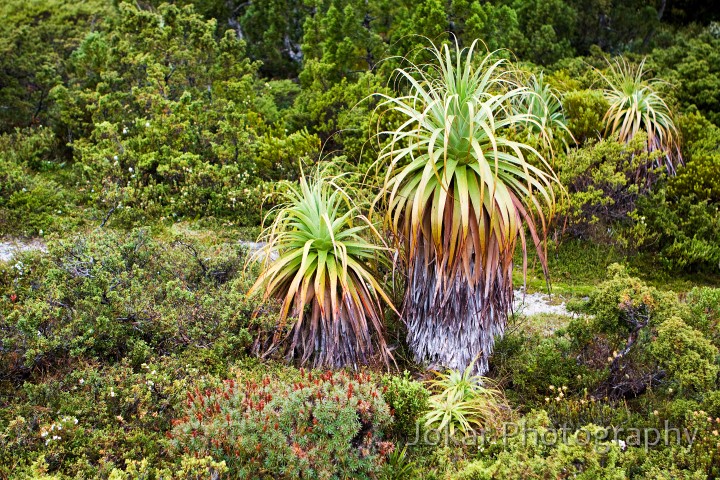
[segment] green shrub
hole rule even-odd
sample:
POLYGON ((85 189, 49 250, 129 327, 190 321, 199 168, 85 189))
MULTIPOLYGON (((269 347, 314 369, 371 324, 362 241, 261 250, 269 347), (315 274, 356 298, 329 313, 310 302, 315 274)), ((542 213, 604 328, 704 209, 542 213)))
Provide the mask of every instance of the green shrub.
POLYGON ((653 166, 659 152, 646 153, 646 137, 641 132, 626 144, 614 138, 600 141, 572 151, 565 156, 557 157, 556 171, 568 194, 568 200, 559 211, 563 219, 557 223, 563 226, 565 232, 578 237, 611 244, 627 245, 627 239, 623 231, 633 224, 631 215, 635 210, 635 204, 657 179, 659 174, 653 166))
MULTIPOLYGON (((703 399, 701 404, 702 410, 706 411, 708 415, 714 418, 720 418, 720 391, 716 390, 711 391, 707 392, 703 395, 703 399)), ((693 409, 697 410, 698 408, 693 409)))
POLYGON ((182 459, 168 455, 165 433, 172 427, 170 422, 190 383, 198 381, 199 369, 191 365, 193 357, 177 358, 166 357, 152 359, 136 368, 126 360, 111 366, 92 362, 82 364, 73 369, 55 370, 64 373, 41 379, 26 381, 24 385, 7 392, 0 389, 0 435, 4 440, 0 444, 0 478, 37 478, 30 473, 36 463, 48 475, 56 475, 60 478, 106 478, 114 470, 132 472, 134 463, 147 462, 154 470, 176 470, 176 464, 184 463, 182 459))
POLYGON ((77 219, 78 213, 75 204, 80 193, 67 188, 65 177, 68 170, 63 163, 58 161, 56 138, 49 128, 29 129, 17 130, 13 133, 0 135, 0 235, 35 235, 63 229, 78 223, 77 219))
POLYGON ((381 442, 381 435, 393 420, 378 388, 366 374, 329 373, 308 373, 290 384, 266 376, 261 382, 240 379, 225 381, 221 387, 203 390, 199 388, 188 392, 184 415, 176 420, 172 433, 174 447, 177 451, 202 457, 211 456, 216 460, 224 460, 233 478, 259 479, 263 478, 288 479, 370 478, 379 468, 392 447, 390 442, 381 442))
POLYGON ((661 324, 657 330, 657 337, 652 344, 651 352, 668 374, 669 379, 676 385, 679 393, 691 392, 701 392, 716 387, 718 368, 716 361, 718 349, 698 331, 689 326, 678 317, 672 317, 661 324))
POLYGON ((651 58, 658 76, 671 83, 673 94, 682 105, 689 106, 693 105, 713 123, 720 126, 720 111, 718 107, 720 96, 720 38, 713 35, 709 30, 699 32, 696 30, 678 35, 673 45, 668 48, 659 48, 654 50, 651 58))
POLYGON ((691 315, 687 318, 687 323, 691 326, 701 331, 705 336, 711 340, 716 347, 720 347, 720 289, 707 287, 695 287, 687 294, 686 299, 691 311, 691 315))
POLYGON ((522 419, 521 426, 527 433, 507 436, 503 441, 492 444, 480 454, 480 458, 468 464, 453 477, 454 480, 520 479, 535 478, 565 478, 618 480, 626 478, 624 469, 619 465, 620 446, 609 439, 595 442, 594 438, 603 438, 601 427, 590 424, 577 431, 567 434, 566 441, 553 435, 558 435, 545 411, 534 411, 522 419), (554 441, 543 442, 544 438, 556 439, 554 441))
POLYGON ((703 201, 708 200, 717 204, 720 200, 720 154, 717 149, 713 153, 707 152, 700 152, 693 155, 692 159, 688 161, 685 167, 678 170, 678 175, 671 180, 669 184, 669 189, 673 196, 685 196, 694 195, 698 200, 703 201))
POLYGON ((577 142, 582 145, 588 141, 601 138, 605 127, 603 120, 604 116, 610 106, 600 90, 578 90, 567 92, 562 99, 564 112, 568 122, 568 127, 577 142))
POLYGON ((410 377, 409 372, 405 371, 402 376, 387 375, 383 381, 385 388, 384 398, 388 405, 393 416, 394 421, 392 427, 392 431, 395 437, 407 436, 412 439, 418 427, 418 422, 427 409, 430 392, 425 387, 422 383, 415 381, 410 377))
POLYGON ((244 297, 250 280, 242 275, 244 252, 237 246, 220 246, 211 257, 200 245, 181 241, 167 243, 154 240, 146 230, 136 230, 127 235, 98 230, 80 237, 49 242, 47 255, 36 253, 22 256, 12 265, 0 265, 0 286, 13 300, 0 303, 0 328, 4 332, 0 354, 3 377, 14 382, 36 371, 77 359, 102 359, 111 363, 126 357, 138 366, 153 354, 160 355, 184 351, 206 359, 211 364, 222 364, 245 353, 253 340, 249 332, 251 316, 256 307, 244 297))
POLYGON ((273 181, 297 178, 299 161, 312 162, 318 157, 320 140, 302 128, 289 132, 270 123, 277 120, 278 112, 263 97, 272 87, 257 79, 257 65, 245 57, 245 45, 232 30, 216 36, 216 21, 205 19, 190 6, 161 5, 154 11, 121 2, 118 17, 86 37, 68 61, 73 80, 52 90, 56 114, 68 132, 77 169, 77 183, 89 193, 91 205, 99 212, 100 220, 111 211, 110 224, 134 225, 158 218, 175 219, 200 216, 231 217, 233 222, 244 226, 261 224, 264 200, 272 205, 273 181))
POLYGON ((67 61, 71 53, 88 33, 103 19, 111 18, 114 12, 113 3, 96 0, 77 2, 69 0, 39 0, 30 2, 11 0, 0 3, 0 15, 4 20, 0 26, 0 38, 4 39, 0 45, 0 95, 0 133, 11 132, 14 128, 32 125, 51 125, 53 118, 48 113, 52 106, 48 93, 55 86, 67 80, 67 61))
POLYGON ((569 337, 560 334, 550 338, 542 338, 538 335, 532 335, 518 332, 505 335, 499 342, 493 357, 493 374, 502 380, 508 397, 516 403, 521 404, 522 411, 526 411, 544 404, 544 399, 550 395, 550 387, 568 386, 571 392, 579 392, 589 379, 587 369, 576 361, 569 337))
POLYGON ((636 220, 632 234, 639 248, 658 254, 658 259, 667 270, 674 271, 717 273, 720 269, 720 204, 714 204, 707 200, 698 200, 693 194, 677 198, 670 197, 665 189, 660 189, 648 196, 639 198, 637 202, 637 210, 634 216, 636 220))
POLYGON ((596 395, 620 397, 641 394, 650 386, 658 382, 665 376, 651 352, 651 344, 655 340, 658 327, 675 316, 685 318, 688 314, 687 306, 679 302, 676 294, 672 292, 663 292, 647 285, 638 278, 631 277, 623 266, 615 264, 609 267, 607 280, 600 284, 583 308, 583 312, 593 317, 576 319, 568 326, 568 333, 572 339, 578 359, 592 369, 603 373, 601 383, 594 387, 596 395))
POLYGON ((679 124, 683 137, 686 163, 684 167, 678 169, 677 175, 668 181, 668 193, 673 197, 684 197, 692 195, 700 201, 720 202, 720 149, 720 127, 713 124, 700 114, 695 111, 680 118, 679 124))

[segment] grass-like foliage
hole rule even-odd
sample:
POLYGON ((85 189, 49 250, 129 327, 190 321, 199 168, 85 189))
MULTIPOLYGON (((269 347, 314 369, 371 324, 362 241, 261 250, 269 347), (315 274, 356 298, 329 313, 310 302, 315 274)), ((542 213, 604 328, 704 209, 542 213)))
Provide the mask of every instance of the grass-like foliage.
POLYGON ((683 161, 680 149, 680 136, 675 126, 671 110, 658 93, 656 88, 660 81, 655 79, 645 79, 645 59, 635 66, 623 57, 609 63, 609 74, 603 76, 609 86, 603 91, 610 107, 604 117, 607 135, 617 134, 621 141, 627 142, 641 131, 646 131, 648 138, 647 145, 648 151, 660 150, 665 154, 659 162, 663 162, 669 173, 674 174, 676 165, 683 161))
POLYGON ((380 238, 378 232, 366 217, 362 215, 341 186, 318 171, 312 181, 302 178, 298 187, 289 189, 287 204, 280 209, 273 224, 264 231, 263 238, 267 243, 262 253, 264 260, 263 271, 249 293, 262 289, 266 298, 276 297, 282 301, 279 326, 275 341, 277 346, 289 315, 297 318, 289 334, 288 357, 293 357, 298 353, 303 364, 312 359, 312 366, 336 367, 351 366, 369 362, 375 354, 379 354, 384 363, 388 364, 391 358, 383 337, 381 300, 391 303, 369 266, 374 260, 382 261, 383 246, 371 243, 368 236, 380 238))
POLYGON ((545 80, 543 74, 536 75, 531 75, 526 82, 533 94, 520 97, 517 109, 519 113, 528 113, 536 120, 527 124, 529 134, 538 136, 540 143, 552 154, 554 139, 566 144, 566 139, 573 136, 568 128, 561 99, 545 80))
POLYGON ((544 264, 542 241, 546 225, 543 211, 553 211, 555 202, 552 185, 557 179, 550 166, 536 149, 515 139, 517 129, 531 127, 543 131, 547 128, 529 111, 518 111, 517 104, 527 104, 538 94, 522 83, 523 75, 508 61, 491 54, 476 59, 474 44, 467 49, 434 46, 429 50, 435 58, 434 64, 398 69, 398 76, 409 84, 408 94, 396 97, 386 97, 383 106, 403 120, 395 130, 380 132, 391 139, 379 157, 378 164, 388 169, 383 188, 389 226, 405 250, 409 275, 405 306, 408 340, 417 360, 462 370, 480 353, 477 369, 485 372, 495 335, 502 333, 512 298, 512 259, 518 237, 526 253, 525 223, 544 264))
POLYGON ((458 432, 464 434, 497 424, 502 414, 503 397, 501 391, 492 386, 489 379, 474 374, 472 364, 463 371, 452 370, 442 373, 437 373, 435 379, 429 382, 430 388, 437 392, 429 398, 429 410, 424 417, 426 428, 433 428, 443 431, 447 430, 451 436, 458 432))

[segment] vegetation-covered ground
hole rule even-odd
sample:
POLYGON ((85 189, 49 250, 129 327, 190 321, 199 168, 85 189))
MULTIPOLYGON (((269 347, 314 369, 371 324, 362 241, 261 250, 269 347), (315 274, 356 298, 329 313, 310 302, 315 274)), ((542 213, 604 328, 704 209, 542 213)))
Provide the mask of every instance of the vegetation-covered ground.
POLYGON ((720 17, 712 1, 497 0, 493 1, 217 0, 158 2, 7 0, 0 7, 0 240, 34 246, 0 261, 0 478, 496 479, 515 478, 717 478, 720 469, 720 17), (475 363, 455 371, 417 360, 439 317, 465 327, 462 307, 412 302, 427 298, 441 279, 458 292, 474 281, 468 271, 482 251, 484 271, 513 272, 493 283, 491 326, 501 325, 512 288, 545 293, 548 273, 554 302, 565 302, 569 314, 511 315, 479 382, 475 363), (414 66, 437 61, 426 46, 450 44, 451 65, 477 39, 473 71, 499 73, 489 81, 413 84, 414 66), (476 179, 515 189, 485 204, 476 179), (445 91, 465 100, 423 113, 421 105, 445 91), (254 245, 263 228, 276 253, 258 263, 254 245), (429 252, 458 270, 427 269, 414 253, 429 252), (495 157, 503 154, 505 177, 471 168, 495 157), (413 198, 439 205, 451 189, 453 197, 436 212, 422 202, 413 218, 413 198), (408 125, 421 125, 420 146, 401 134, 408 125), (500 123, 472 124, 468 110, 483 118, 491 110, 500 123), (454 243, 453 228, 466 229, 471 240, 454 243), (444 235, 410 236, 435 224, 444 235), (547 239, 546 248, 533 248, 533 232, 547 239), (426 149, 436 143, 447 156, 426 149), (397 156, 405 147, 415 160, 397 156))

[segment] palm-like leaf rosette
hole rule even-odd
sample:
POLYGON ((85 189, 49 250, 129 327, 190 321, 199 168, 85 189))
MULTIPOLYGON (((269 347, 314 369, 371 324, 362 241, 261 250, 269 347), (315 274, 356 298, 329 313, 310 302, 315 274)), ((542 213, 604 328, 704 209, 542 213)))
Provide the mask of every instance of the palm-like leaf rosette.
POLYGON ((670 108, 657 92, 657 86, 661 81, 652 79, 645 80, 644 59, 639 65, 634 66, 623 58, 609 64, 609 74, 603 76, 608 86, 603 92, 610 106, 604 118, 607 135, 617 134, 620 141, 627 143, 641 131, 647 133, 647 151, 660 151, 664 154, 655 166, 665 166, 669 174, 674 174, 676 165, 683 162, 680 147, 680 137, 675 125, 670 108))
POLYGON ((519 111, 516 105, 532 103, 528 97, 538 95, 520 81, 523 76, 508 61, 491 54, 477 60, 474 55, 475 42, 469 49, 431 48, 437 64, 398 69, 398 76, 409 84, 409 94, 397 97, 384 97, 383 106, 402 119, 398 128, 379 134, 391 138, 377 160, 387 171, 383 189, 388 224, 405 253, 409 275, 404 311, 409 343, 417 361, 463 370, 479 355, 476 371, 485 372, 496 334, 502 334, 512 302, 513 253, 519 237, 526 255, 525 225, 530 233, 545 268, 545 257, 541 242, 545 232, 545 211, 552 212, 555 204, 553 185, 557 180, 550 166, 535 148, 515 140, 517 129, 532 127, 542 131, 545 127, 529 110, 519 111))
POLYGON ((435 392, 429 399, 429 408, 424 417, 426 428, 439 430, 454 436, 458 433, 465 435, 497 425, 503 414, 504 399, 501 391, 494 387, 490 379, 473 374, 472 362, 464 371, 450 370, 446 372, 436 372, 436 378, 428 382, 431 390, 435 392))
POLYGON ((326 179, 319 170, 312 182, 301 177, 299 188, 292 188, 288 195, 289 202, 280 209, 274 223, 264 232, 263 239, 267 244, 259 254, 263 261, 263 271, 250 291, 263 290, 265 298, 277 298, 282 302, 278 332, 284 331, 288 316, 296 317, 288 338, 283 339, 276 336, 274 345, 286 344, 288 357, 300 357, 301 364, 310 361, 314 367, 353 367, 370 362, 373 356, 379 356, 386 365, 391 357, 383 337, 381 299, 392 304, 368 266, 376 260, 382 260, 385 247, 371 243, 368 236, 379 236, 377 231, 352 203, 345 191, 332 179, 326 179))
POLYGON ((526 122, 527 134, 539 136, 539 143, 552 154, 554 141, 558 140, 567 147, 566 139, 573 137, 567 126, 567 121, 562 107, 562 103, 559 96, 546 82, 542 73, 538 75, 531 75, 526 81, 531 93, 517 97, 517 112, 521 114, 528 113, 533 117, 533 121, 526 122))

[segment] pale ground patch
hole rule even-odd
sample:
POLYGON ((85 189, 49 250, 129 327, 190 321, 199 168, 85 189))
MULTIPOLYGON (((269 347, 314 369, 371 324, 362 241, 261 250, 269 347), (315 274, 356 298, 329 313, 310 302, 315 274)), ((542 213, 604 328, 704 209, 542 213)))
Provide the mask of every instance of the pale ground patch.
POLYGON ((530 316, 538 314, 554 314, 558 315, 571 316, 571 314, 567 309, 565 302, 559 297, 554 295, 552 296, 544 293, 538 292, 527 294, 523 294, 523 290, 517 289, 514 293, 513 309, 516 315, 521 315, 530 316))
POLYGON ((573 317, 576 315, 568 310, 565 302, 562 297, 539 292, 523 295, 523 290, 516 290, 514 293, 514 300, 513 305, 515 318, 519 321, 518 326, 529 333, 533 332, 545 336, 551 336, 559 329, 565 328, 573 317))
POLYGON ((21 239, 9 237, 0 238, 0 261, 10 261, 17 254, 24 251, 37 250, 45 252, 47 251, 45 243, 40 239, 36 238, 30 239, 21 239))
MULTIPOLYGON (((238 243, 243 246, 247 248, 249 254, 255 256, 254 258, 260 261, 264 259, 262 250, 268 245, 264 242, 256 242, 240 240, 238 243)), ((270 254, 270 260, 273 261, 280 257, 276 251, 272 251, 270 254)))

